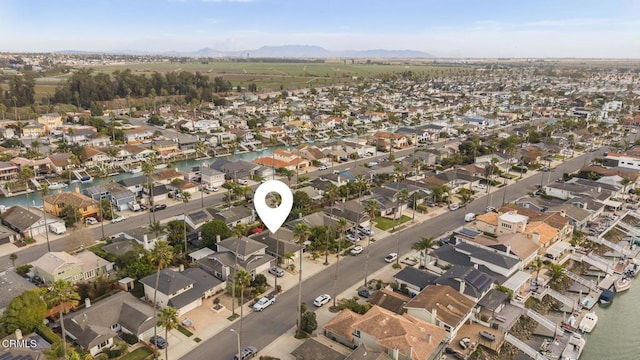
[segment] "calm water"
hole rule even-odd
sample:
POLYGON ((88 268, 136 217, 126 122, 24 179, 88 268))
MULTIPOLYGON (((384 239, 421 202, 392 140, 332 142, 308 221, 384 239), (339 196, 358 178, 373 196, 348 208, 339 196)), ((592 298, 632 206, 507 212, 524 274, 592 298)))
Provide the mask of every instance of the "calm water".
POLYGON ((640 280, 635 279, 632 286, 628 291, 616 296, 612 304, 605 308, 597 306, 594 308, 599 318, 598 323, 592 333, 587 336, 587 343, 580 360, 635 360, 640 359, 640 280))
MULTIPOLYGON (((28 206, 33 205, 41 206, 42 202, 40 194, 36 192, 28 194, 8 198, 0 197, 0 204, 8 207, 19 204, 28 206)), ((80 190, 104 183, 116 182, 124 178, 141 175, 137 174, 122 173, 105 179, 96 179, 87 183, 76 183, 61 190, 64 191, 70 191, 79 185, 80 190)), ((271 156, 275 149, 287 149, 290 147, 282 146, 266 148, 259 152, 252 152, 237 154, 228 158, 231 160, 244 160, 250 162, 258 157, 271 156)), ((204 163, 209 163, 213 162, 214 158, 198 160, 193 159, 175 162, 171 164, 171 167, 181 170, 189 170, 195 166, 200 166, 204 163)))

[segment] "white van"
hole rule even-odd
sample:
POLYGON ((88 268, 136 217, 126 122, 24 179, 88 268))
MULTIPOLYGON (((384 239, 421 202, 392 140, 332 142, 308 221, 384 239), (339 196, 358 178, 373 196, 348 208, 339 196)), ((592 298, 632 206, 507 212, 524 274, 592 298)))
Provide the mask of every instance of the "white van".
POLYGON ((66 228, 64 223, 54 223, 48 225, 49 231, 55 234, 62 234, 66 232, 66 228))
POLYGON ((473 213, 467 213, 464 217, 465 222, 470 222, 475 220, 475 214, 473 213))

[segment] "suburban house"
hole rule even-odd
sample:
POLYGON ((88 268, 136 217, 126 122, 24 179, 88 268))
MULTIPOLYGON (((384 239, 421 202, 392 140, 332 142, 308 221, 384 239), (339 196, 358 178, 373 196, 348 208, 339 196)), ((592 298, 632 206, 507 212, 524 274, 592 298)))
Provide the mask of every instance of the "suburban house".
POLYGON ((119 184, 123 186, 133 193, 137 196, 141 196, 147 180, 147 178, 144 174, 139 176, 125 178, 117 182, 119 184))
POLYGON ((225 174, 222 172, 212 168, 208 167, 201 167, 201 183, 204 185, 208 185, 218 187, 222 186, 225 182, 225 174))
MULTIPOLYGON (((226 284, 202 270, 198 268, 189 268, 183 270, 177 271, 170 269, 162 269, 160 272, 156 298, 156 304, 161 307, 170 306, 178 309, 178 317, 202 305, 202 300, 209 298, 219 292, 224 290, 226 284)), ((139 280, 144 286, 144 290, 145 296, 149 301, 153 301, 155 292, 156 274, 153 274, 139 280)))
POLYGON ((70 161, 71 153, 55 153, 49 155, 48 158, 50 160, 51 168, 55 173, 60 174, 65 171, 69 169, 70 165, 70 161))
POLYGON ((168 169, 164 169, 157 172, 151 176, 154 181, 161 184, 167 185, 171 184, 175 180, 184 180, 185 174, 173 168, 168 169))
POLYGON ((58 113, 49 113, 45 114, 38 115, 37 122, 44 126, 47 132, 51 131, 52 129, 56 129, 62 127, 63 121, 62 116, 58 113))
POLYGON ((455 290, 475 301, 476 301, 483 297, 486 293, 492 289, 495 281, 493 277, 473 266, 454 265, 436 280, 436 285, 446 285, 451 287, 455 290))
MULTIPOLYGON (((214 219, 210 212, 205 209, 197 209, 199 210, 192 211, 186 214, 186 222, 188 226, 192 229, 200 229, 203 225, 209 221, 214 219)), ((184 220, 184 215, 179 215, 175 218, 178 220, 184 220)))
POLYGON ((439 359, 445 347, 447 335, 444 329, 406 314, 400 315, 375 305, 362 316, 347 309, 343 310, 324 326, 324 333, 328 338, 354 349, 363 345, 379 351, 383 351, 393 359, 419 359, 432 360, 439 359))
POLYGON ((448 334, 448 339, 454 339, 457 335, 458 330, 472 317, 475 302, 452 288, 444 285, 432 285, 427 287, 421 292, 409 301, 405 306, 407 314, 445 329, 448 334))
POLYGON ((105 274, 113 270, 113 263, 96 255, 90 251, 84 251, 71 255, 65 252, 47 252, 39 258, 31 263, 33 274, 41 279, 46 283, 50 284, 58 280, 63 280, 76 282, 77 281, 90 279, 101 274, 105 274))
POLYGON ((254 209, 243 206, 238 206, 223 210, 218 210, 211 208, 207 209, 213 217, 214 219, 218 219, 223 221, 230 227, 241 224, 244 225, 248 225, 256 221, 256 214, 254 209))
POLYGON ((78 221, 84 221, 85 218, 90 217, 96 217, 100 214, 99 206, 99 202, 94 200, 89 197, 78 192, 65 192, 57 194, 49 195, 43 197, 44 206, 44 210, 48 213, 59 217, 66 206, 72 206, 80 212, 81 217, 78 221))
POLYGON ((19 170, 18 166, 15 165, 10 163, 11 162, 0 161, 0 180, 4 181, 12 179, 17 177, 19 170))
POLYGON ((154 130, 150 128, 142 127, 138 127, 131 129, 124 129, 123 131, 124 133, 125 143, 130 144, 138 144, 144 141, 152 138, 154 130))
POLYGON ((32 237, 39 235, 44 234, 48 231, 47 226, 50 225, 58 226, 58 224, 64 225, 64 221, 49 214, 44 213, 41 210, 34 207, 27 207, 20 205, 15 205, 0 215, 0 219, 5 226, 25 237, 32 237))
POLYGON ((146 250, 152 250, 155 248, 155 244, 159 241, 167 241, 167 234, 165 233, 158 234, 156 238, 156 234, 149 230, 148 226, 140 226, 122 233, 118 234, 118 235, 127 239, 134 240, 146 250))
POLYGON ((102 185, 98 185, 84 189, 81 193, 97 201, 104 199, 108 199, 113 204, 114 208, 118 211, 126 210, 128 207, 128 203, 136 201, 136 194, 118 183, 109 183, 102 185))
POLYGON ((217 252, 197 261, 199 266, 211 274, 224 281, 234 274, 236 269, 243 269, 253 276, 259 273, 267 271, 269 267, 275 265, 275 257, 266 254, 267 245, 247 237, 240 238, 233 237, 217 242, 217 252))
POLYGON ((385 309, 401 315, 406 312, 405 305, 409 302, 411 298, 403 294, 390 290, 384 288, 380 290, 375 292, 367 299, 367 303, 368 303, 372 306, 376 305, 385 309))
POLYGON ((144 187, 142 191, 145 197, 151 195, 151 204, 157 204, 162 201, 167 200, 169 191, 166 185, 162 184, 154 184, 150 192, 148 188, 144 187))
POLYGON ((396 273, 393 277, 396 282, 401 288, 405 288, 410 295, 414 296, 420 293, 428 286, 435 284, 439 276, 434 273, 421 270, 414 267, 407 266, 396 273))
POLYGON ((13 243, 19 239, 19 234, 6 226, 0 225, 0 245, 8 243, 13 243))
POLYGON ((0 286, 3 290, 0 294, 0 316, 1 316, 14 297, 28 290, 35 289, 37 286, 25 278, 19 275, 14 271, 4 271, 0 273, 0 286))
POLYGON ((123 333, 135 335, 141 340, 148 340, 155 332, 154 328, 157 321, 153 314, 153 308, 128 292, 121 291, 92 305, 88 298, 85 300, 86 308, 65 315, 64 322, 66 335, 73 339, 80 346, 94 356, 102 351, 111 347, 114 343, 114 338, 123 333))

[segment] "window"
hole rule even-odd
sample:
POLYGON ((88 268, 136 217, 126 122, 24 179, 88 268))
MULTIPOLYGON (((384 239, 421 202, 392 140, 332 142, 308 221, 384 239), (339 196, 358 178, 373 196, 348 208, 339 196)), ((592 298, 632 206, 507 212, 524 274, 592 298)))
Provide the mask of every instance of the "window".
POLYGON ((357 329, 353 329, 352 334, 356 337, 360 338, 360 331, 357 329))

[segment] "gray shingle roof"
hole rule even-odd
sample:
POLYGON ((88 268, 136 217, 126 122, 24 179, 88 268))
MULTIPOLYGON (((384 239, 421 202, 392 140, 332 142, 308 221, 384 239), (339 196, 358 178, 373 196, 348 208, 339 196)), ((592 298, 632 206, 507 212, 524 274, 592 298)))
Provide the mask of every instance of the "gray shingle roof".
POLYGON ((221 284, 222 284, 222 281, 207 273, 201 269, 197 268, 189 268, 180 273, 193 281, 193 288, 170 299, 168 305, 178 309, 182 308, 184 306, 192 303, 198 299, 203 297, 204 293, 221 284))
POLYGON ((38 221, 42 219, 42 215, 34 209, 20 205, 15 205, 10 208, 4 213, 0 215, 0 218, 4 224, 18 231, 23 232, 26 230, 38 221))
POLYGON ((217 249, 220 251, 221 248, 227 249, 233 252, 237 252, 239 256, 240 255, 244 256, 248 256, 258 251, 267 247, 268 246, 250 238, 244 237, 240 239, 236 237, 232 237, 221 241, 217 243, 217 249))
MULTIPOLYGON (((168 269, 162 269, 160 273, 157 290, 163 294, 168 295, 175 293, 184 288, 194 284, 194 280, 178 272, 168 269)), ((155 289, 156 275, 155 273, 139 280, 143 284, 155 289)))
POLYGON ((435 284, 435 282, 438 278, 438 276, 412 267, 406 267, 394 275, 394 278, 412 285, 414 285, 421 290, 430 285, 435 284))

